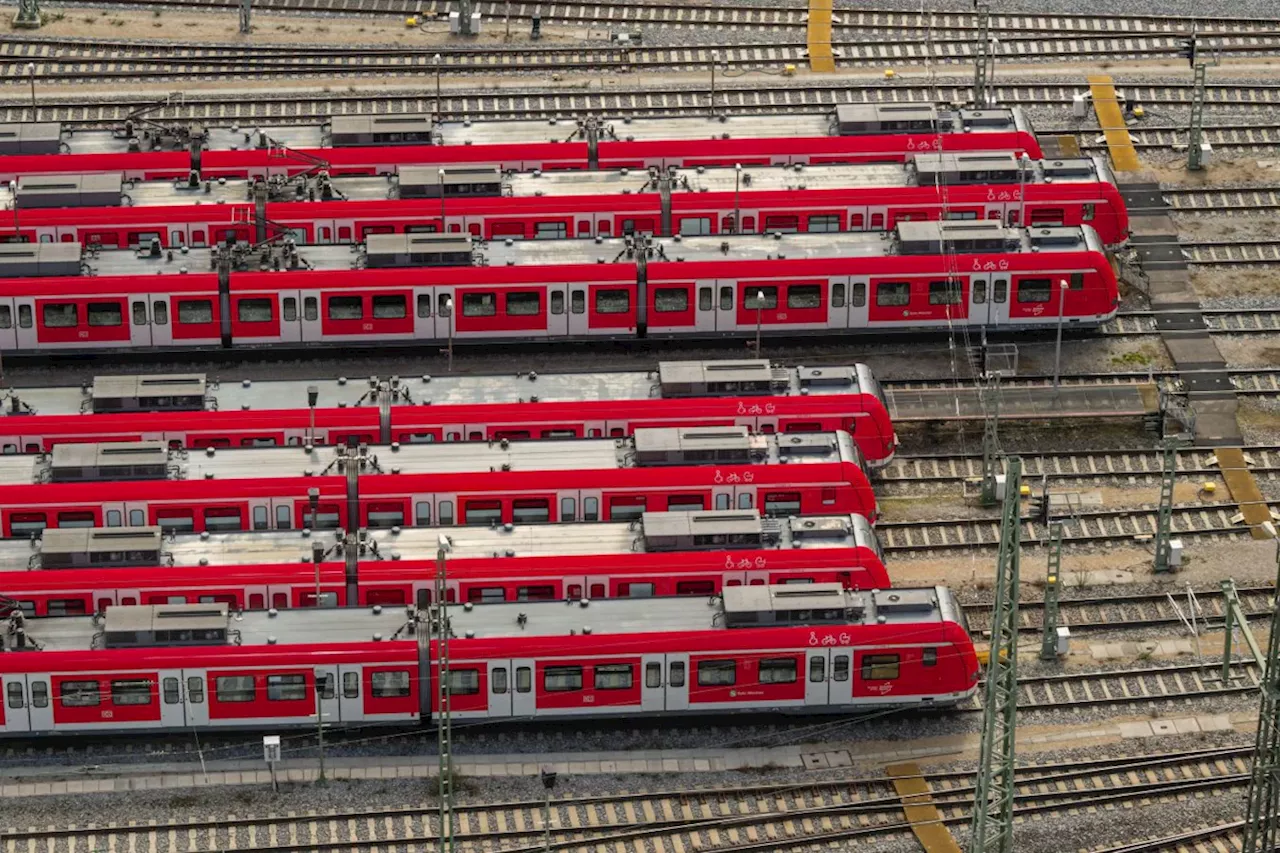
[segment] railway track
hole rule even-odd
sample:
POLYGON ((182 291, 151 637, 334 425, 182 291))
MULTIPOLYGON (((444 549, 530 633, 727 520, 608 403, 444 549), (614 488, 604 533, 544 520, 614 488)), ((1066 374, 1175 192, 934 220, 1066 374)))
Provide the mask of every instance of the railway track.
MULTIPOLYGON (((1280 185, 1259 185, 1247 187, 1199 188, 1176 188, 1163 190, 1165 201, 1178 213, 1221 215, 1225 213, 1245 213, 1268 212, 1280 210, 1280 185)), ((1141 208, 1130 208, 1130 213, 1147 212, 1141 208)))
MULTIPOLYGON (((552 801, 549 826, 554 851, 591 845, 628 853, 668 847, 740 853, 906 835, 912 827, 902 816, 902 802, 886 776, 831 780, 815 779, 796 784, 768 784, 584 797, 552 801)), ((405 845, 434 845, 439 839, 432 807, 409 806, 335 813, 198 820, 120 826, 17 828, 4 833, 10 850, 43 847, 71 852, 145 848, 172 853, 215 848, 227 853, 249 853, 267 847, 278 850, 403 849, 405 845)), ((1015 813, 1026 819, 1085 807, 1120 808, 1139 800, 1148 806, 1201 792, 1220 791, 1247 785, 1251 750, 1237 747, 1017 767, 1015 813)), ((457 846, 465 850, 540 850, 543 829, 541 801, 455 805, 457 846)), ((975 787, 968 771, 939 771, 924 774, 944 822, 961 828, 970 818, 975 787)))
MULTIPOLYGON (((613 71, 696 70, 717 63, 730 68, 750 69, 804 63, 808 45, 802 36, 795 40, 753 44, 652 47, 583 46, 570 48, 537 47, 466 49, 359 47, 328 48, 279 46, 245 47, 224 45, 139 43, 121 40, 50 40, 27 37, 7 40, 0 48, 0 81, 19 81, 31 74, 45 82, 99 82, 103 79, 231 78, 309 75, 388 74, 417 75, 435 68, 434 56, 439 53, 442 71, 451 75, 609 69, 613 71)), ((1001 41, 1002 51, 1023 61, 1079 59, 1117 60, 1177 57, 1180 39, 1175 35, 1121 36, 1027 37, 1021 33, 1001 41)), ((853 67, 897 62, 971 63, 974 47, 970 39, 905 40, 899 35, 891 41, 836 41, 832 47, 841 64, 853 67)), ((1216 40, 1220 51, 1235 56, 1272 55, 1280 48, 1280 35, 1226 35, 1216 40)))
MULTIPOLYGON (((468 93, 446 92, 440 109, 446 117, 480 119, 567 117, 597 114, 606 116, 706 114, 711 107, 708 87, 655 86, 640 90, 589 92, 532 87, 468 93)), ((433 92, 389 94, 384 90, 365 93, 316 93, 312 95, 197 95, 171 94, 167 104, 149 115, 158 120, 199 121, 210 124, 260 123, 265 124, 312 123, 336 115, 424 113, 436 110, 433 92)), ((722 80, 716 91, 716 109, 741 114, 827 111, 839 103, 967 102, 971 96, 971 80, 956 78, 932 86, 888 80, 851 88, 845 80, 809 82, 799 85, 754 80, 749 86, 722 80)), ((39 121, 60 121, 70 127, 114 126, 141 108, 154 106, 155 97, 139 95, 90 100, 80 97, 52 97, 39 99, 37 114, 39 121)), ((1083 88, 1049 83, 994 86, 995 99, 1002 104, 1065 107, 1083 88)), ((1208 86, 1209 105, 1271 111, 1280 105, 1280 84, 1208 86)), ((1249 125, 1207 125, 1207 140, 1225 146, 1227 136, 1256 147, 1280 144, 1280 124, 1249 125)), ((1124 91, 1129 100, 1146 105, 1187 106, 1193 87, 1176 85, 1127 86, 1124 91)), ((0 122, 30 121, 32 117, 29 97, 15 87, 0 108, 0 122)), ((1162 145, 1185 144, 1174 128, 1162 145)), ((1047 134, 1080 134, 1079 127, 1042 131, 1047 134)))
MULTIPOLYGON (((1269 334, 1280 333, 1280 309, 1201 309, 1207 328, 1213 334, 1269 334)), ((1102 327, 1101 333, 1105 335, 1159 335, 1156 323, 1156 313, 1151 311, 1129 311, 1121 314, 1102 327)))

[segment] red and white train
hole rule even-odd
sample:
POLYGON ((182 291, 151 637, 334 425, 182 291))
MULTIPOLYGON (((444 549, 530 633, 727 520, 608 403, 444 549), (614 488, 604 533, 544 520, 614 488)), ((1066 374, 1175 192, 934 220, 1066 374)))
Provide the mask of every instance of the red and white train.
POLYGON ((714 595, 727 587, 831 582, 850 589, 885 589, 891 585, 880 544, 865 517, 854 515, 767 519, 741 511, 647 513, 634 522, 478 528, 413 528, 363 531, 349 539, 270 532, 162 536, 158 528, 104 528, 48 530, 34 540, 0 540, 0 599, 0 619, 14 609, 32 617, 94 614, 115 606, 223 602, 234 610, 328 606, 427 606, 432 602, 440 535, 448 541, 447 602, 488 602, 714 595))
POLYGON ((0 393, 0 454, 39 453, 62 443, 162 441, 171 449, 189 448, 375 444, 613 437, 632 436, 637 428, 742 426, 752 433, 833 432, 841 429, 851 434, 871 469, 890 463, 898 443, 881 387, 867 366, 785 367, 755 360, 661 362, 656 371, 466 376, 373 377, 351 383, 344 379, 217 382, 201 374, 99 376, 83 387, 11 388, 0 393), (314 414, 307 409, 315 392, 314 414))
POLYGON ((350 246, 267 246, 249 251, 194 249, 178 252, 82 251, 77 243, 0 245, 0 351, 32 354, 62 351, 380 345, 463 342, 665 339, 936 331, 1053 329, 1061 315, 1071 327, 1093 327, 1113 317, 1119 301, 1116 277, 1097 234, 1089 227, 1009 229, 994 221, 901 223, 892 234, 836 233, 622 240, 507 241, 474 246, 469 236, 442 234, 374 235, 360 253, 350 246))
POLYGON ((373 448, 262 448, 192 453, 168 450, 160 443, 63 444, 46 456, 0 456, 0 526, 5 536, 27 536, 51 526, 130 527, 153 525, 180 532, 286 529, 342 529, 630 520, 646 511, 748 509, 770 516, 855 513, 876 519, 876 503, 860 453, 847 433, 749 435, 743 427, 638 430, 633 438, 528 442, 405 445, 373 448))
POLYGON ((497 166, 503 170, 605 169, 711 165, 900 161, 917 151, 1005 151, 1043 157, 1031 123, 1020 109, 953 110, 922 104, 847 104, 830 113, 729 116, 627 118, 603 123, 593 120, 438 122, 428 115, 343 116, 323 125, 256 128, 206 128, 192 134, 190 125, 168 127, 145 121, 105 131, 71 130, 58 123, 0 124, 0 181, 31 175, 116 174, 131 180, 186 179, 192 171, 205 178, 240 178, 299 174, 323 168, 335 175, 395 175, 403 165, 453 168, 471 165, 497 166))
POLYGON ((1128 214, 1104 156, 1051 161, 1020 161, 1010 153, 962 154, 918 154, 904 164, 757 166, 667 171, 501 173, 495 166, 445 170, 403 167, 397 176, 330 178, 327 173, 254 183, 207 180, 193 188, 184 182, 122 182, 110 175, 40 176, 21 179, 0 197, 15 214, 0 221, 0 241, 61 242, 124 248, 203 246, 234 240, 251 243, 286 234, 300 243, 354 243, 382 233, 467 233, 482 240, 605 237, 644 233, 660 236, 892 230, 900 221, 993 220, 1012 226, 1091 225, 1108 246, 1128 239, 1128 214))
POLYGON ((946 587, 852 592, 834 584, 728 588, 711 601, 700 597, 459 605, 448 607, 449 663, 446 673, 438 663, 437 644, 415 608, 259 611, 231 616, 223 604, 115 607, 96 617, 11 618, 1 634, 6 651, 0 652, 0 733, 7 736, 314 726, 317 712, 330 726, 406 725, 433 720, 440 677, 446 678, 452 716, 462 720, 580 719, 741 712, 823 713, 956 704, 975 694, 979 664, 959 605, 946 587))

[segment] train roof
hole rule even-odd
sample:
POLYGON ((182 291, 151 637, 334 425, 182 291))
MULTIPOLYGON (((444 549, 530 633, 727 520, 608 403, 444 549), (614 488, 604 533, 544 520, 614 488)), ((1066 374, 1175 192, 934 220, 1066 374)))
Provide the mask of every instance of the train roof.
POLYGON ((880 394, 879 386, 866 364, 786 367, 759 358, 695 361, 662 361, 656 371, 557 373, 520 372, 506 375, 346 377, 293 380, 220 380, 203 373, 98 376, 84 386, 22 387, 0 391, 0 417, 163 411, 262 411, 307 408, 310 388, 315 388, 317 408, 375 406, 381 401, 406 406, 667 399, 718 397, 849 395, 863 393, 880 394))
POLYGON ((334 476, 346 472, 346 465, 358 465, 359 474, 428 474, 596 470, 713 464, 748 465, 850 461, 862 465, 861 456, 848 433, 751 434, 745 426, 644 428, 625 438, 426 443, 369 447, 363 457, 344 446, 276 447, 188 450, 171 450, 161 441, 59 444, 46 454, 0 456, 0 484, 79 483, 130 480, 214 480, 334 476))
MULTIPOLYGON (((952 595, 943 587, 862 591, 844 590, 839 583, 726 588, 722 598, 606 599, 570 604, 559 602, 525 602, 451 605, 447 611, 451 635, 459 639, 548 638, 582 635, 660 634, 794 626, 809 627, 942 624, 957 619, 952 595)), ((414 608, 397 607, 347 608, 319 611, 307 608, 229 613, 226 604, 113 606, 100 622, 92 617, 53 617, 25 620, 26 637, 44 651, 78 651, 192 646, 196 647, 349 644, 414 639, 421 624, 414 608)))
MULTIPOLYGON (((709 550, 798 550, 865 547, 879 553, 879 545, 869 521, 861 515, 846 515, 767 518, 746 510, 647 512, 637 521, 582 523, 371 529, 359 533, 357 556, 362 561, 428 560, 436 558, 441 534, 446 537, 452 559, 604 555, 709 550)), ((319 544, 325 561, 343 561, 343 534, 339 531, 268 531, 162 535, 158 527, 136 528, 61 528, 44 530, 39 539, 0 539, 0 571, 32 571, 69 566, 146 566, 154 553, 156 564, 182 567, 312 563, 314 548, 319 544)))

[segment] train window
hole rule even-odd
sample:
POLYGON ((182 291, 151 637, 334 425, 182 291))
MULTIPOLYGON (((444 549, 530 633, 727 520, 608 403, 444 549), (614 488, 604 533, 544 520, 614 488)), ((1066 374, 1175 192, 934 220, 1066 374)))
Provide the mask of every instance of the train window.
POLYGON ((700 511, 706 509, 706 501, 704 496, 700 495, 673 495, 668 498, 668 511, 700 511))
POLYGON ((863 230, 865 221, 864 215, 860 213, 857 213, 852 215, 850 223, 850 230, 863 230))
POLYGON ((900 663, 900 654, 864 654, 861 659, 861 679, 866 680, 891 680, 899 677, 900 663))
POLYGON ((24 685, 17 683, 10 683, 6 688, 8 707, 12 709, 20 709, 24 707, 24 685))
POLYGON ((772 310, 777 308, 778 290, 777 286, 747 286, 743 291, 743 308, 749 310, 755 310, 759 309, 772 310))
POLYGON ((560 499, 560 521, 571 521, 575 520, 576 514, 576 499, 572 497, 565 497, 560 499))
POLYGON ((31 533, 41 531, 47 527, 46 515, 42 513, 15 513, 10 514, 9 518, 11 535, 16 536, 25 536, 31 533))
POLYGON ((462 317, 484 317, 496 315, 496 294, 491 292, 483 293, 464 293, 462 299, 462 317))
POLYGON ((773 516, 798 515, 801 509, 801 497, 799 493, 789 493, 766 493, 764 497, 764 506, 766 515, 773 516))
POLYGON ((655 586, 652 582, 630 582, 619 584, 619 594, 621 597, 640 598, 650 598, 654 596, 655 586))
POLYGON ((506 315, 511 316, 535 316, 541 313, 541 293, 534 291, 520 291, 506 294, 506 315))
POLYGON ((83 681, 63 681, 59 686, 61 697, 61 706, 66 707, 90 707, 99 705, 101 701, 99 681, 93 680, 85 680, 83 681))
POLYGON ((572 428, 564 429, 547 429, 540 432, 540 437, 544 439, 555 439, 576 438, 577 434, 576 430, 572 428))
POLYGON ((168 325, 168 303, 162 300, 155 300, 152 307, 153 311, 153 318, 156 325, 168 325))
POLYGON ((698 309, 701 311, 711 311, 713 303, 713 295, 711 286, 699 287, 698 309))
POLYGON ((49 303, 42 306, 42 325, 48 328, 61 328, 74 327, 78 325, 78 312, 77 305, 73 303, 49 303))
POLYGON ((943 219, 951 221, 970 221, 979 219, 979 212, 971 210, 961 210, 959 211, 948 211, 944 213, 943 219))
POLYGON ((241 298, 237 306, 237 314, 239 322, 250 323, 270 322, 273 318, 273 300, 269 298, 241 298))
POLYGON ((296 322, 298 318, 297 297, 286 297, 282 299, 282 316, 284 321, 289 322, 296 322))
MULTIPOLYGON (((479 693, 479 670, 474 668, 462 669, 452 669, 448 670, 448 684, 447 689, 450 695, 474 695, 479 693)), ((408 695, 407 691, 404 695, 408 695)))
POLYGON ((583 685, 583 668, 579 666, 547 666, 543 674, 543 689, 547 692, 566 692, 582 690, 583 685))
POLYGON ((156 520, 164 532, 193 532, 195 528, 193 510, 171 509, 161 509, 156 511, 156 520))
POLYGON ((118 706, 141 705, 152 705, 152 682, 144 679, 131 679, 129 680, 113 680, 111 684, 112 704, 118 706))
POLYGON ((697 682, 699 686, 727 686, 736 684, 736 660, 704 660, 697 663, 697 682))
POLYGON ((826 658, 821 656, 811 656, 809 663, 809 681, 817 683, 825 680, 826 658))
POLYGON ((431 316, 431 294, 419 294, 416 298, 416 313, 418 318, 427 318, 431 316))
POLYGON ((179 324, 206 324, 213 322, 213 308, 211 300, 201 299, 178 300, 177 311, 179 324))
POLYGON ((731 508, 731 496, 727 493, 718 493, 715 497, 715 508, 718 510, 726 510, 731 508))
POLYGON ((585 313, 585 292, 582 290, 574 290, 571 294, 571 302, 570 309, 572 314, 579 315, 585 313))
POLYGON ((823 233, 837 232, 841 230, 841 216, 837 214, 829 214, 825 215, 813 215, 808 218, 808 232, 823 233))
POLYGON ((738 509, 751 509, 753 506, 753 495, 749 492, 745 492, 738 495, 738 509))
POLYGON ((1064 211, 1061 209, 1045 208, 1032 209, 1030 220, 1031 226, 1046 225, 1062 225, 1064 222, 1064 211))
POLYGON ((403 526, 405 522, 403 505, 396 503, 371 503, 367 518, 367 526, 371 528, 384 529, 403 526))
POLYGON ((132 321, 134 325, 146 325, 148 321, 147 309, 145 301, 134 301, 132 304, 132 321))
POLYGON ((715 593, 715 584, 711 581, 682 581, 677 583, 676 590, 676 595, 710 595, 715 593))
POLYGON ((1085 281, 1085 273, 1072 273, 1070 277, 1069 288, 1071 290, 1083 290, 1085 281))
POLYGON ((179 680, 175 677, 165 677, 162 681, 162 690, 163 700, 165 704, 178 704, 180 700, 179 680))
POLYGON ((253 676, 218 676, 215 680, 215 694, 217 701, 225 703, 244 703, 254 701, 256 692, 253 676))
POLYGON ((550 521, 549 499, 518 499, 513 502, 513 521, 518 524, 525 523, 542 523, 550 521))
POLYGON ((995 281, 994 290, 993 301, 998 304, 1004 304, 1007 298, 1008 284, 1007 280, 1002 279, 995 281))
POLYGON ((910 282, 879 282, 876 287, 877 306, 886 307, 900 307, 910 305, 910 282))
POLYGON ((464 524, 471 526, 489 526, 500 524, 502 520, 502 513, 501 502, 497 500, 469 500, 464 503, 464 524))
POLYGON ((587 497, 583 499, 583 521, 599 521, 599 499, 595 497, 587 497))
POLYGON ((765 217, 764 230, 768 232, 794 233, 799 231, 799 217, 795 215, 768 215, 765 217))
POLYGON ((841 654, 833 657, 832 666, 832 676, 834 681, 841 682, 848 681, 850 669, 850 655, 841 654))
POLYGON ((427 526, 431 524, 432 507, 430 501, 420 501, 415 504, 415 514, 416 524, 420 526, 427 526))
POLYGON ((563 292, 559 291, 553 291, 550 295, 550 313, 553 315, 563 315, 565 312, 565 301, 563 292))
POLYGON ((83 599, 52 599, 47 602, 47 611, 49 616, 67 616, 86 615, 86 605, 83 599))
POLYGON ((599 314, 623 314, 630 311, 630 294, 626 289, 610 288, 602 288, 595 291, 595 312, 599 314))
POLYGON ((1022 303, 1049 303, 1052 287, 1052 281, 1048 279, 1021 279, 1018 283, 1017 302, 1022 303))
MULTIPOLYGON (((92 327, 111 327, 124 325, 122 304, 115 302, 91 302, 87 304, 88 325, 92 327)), ((143 323, 146 323, 145 303, 141 303, 142 309, 143 323)))
POLYGON ((509 688, 508 681, 508 671, 506 667, 495 667, 492 671, 490 679, 491 687, 491 692, 496 695, 502 695, 507 693, 509 688))
POLYGON ((924 648, 922 654, 922 666, 931 667, 937 665, 938 656, 938 652, 936 648, 924 648))
POLYGON ((704 236, 712 234, 711 221, 710 217, 684 217, 679 224, 679 233, 683 236, 704 236))
POLYGON ((128 232, 127 236, 129 246, 134 247, 150 248, 152 244, 160 242, 160 232, 128 232))
POLYGON ((611 521, 627 521, 641 518, 646 509, 645 505, 646 497, 620 496, 609 498, 609 513, 611 521))
POLYGON ((448 500, 441 500, 438 505, 438 513, 439 517, 438 524, 441 526, 452 526, 454 523, 454 505, 452 501, 448 500))
POLYGON ((89 511, 69 511, 58 513, 58 527, 63 528, 74 528, 93 527, 97 523, 93 512, 89 511))
POLYGON ((112 509, 105 512, 106 526, 108 527, 119 527, 123 525, 123 514, 121 510, 112 509))
POLYGON ((794 309, 821 308, 821 295, 822 289, 820 285, 789 285, 787 292, 787 308, 794 309))
POLYGON ((278 506, 276 509, 276 528, 283 530, 291 529, 291 515, 290 508, 286 506, 278 506))
POLYGON ((316 690, 319 694, 321 699, 329 700, 335 698, 336 694, 336 677, 333 673, 325 672, 317 672, 315 675, 316 690))
POLYGON ((7 305, 2 305, 0 308, 0 328, 6 329, 11 328, 13 324, 12 307, 7 305))
POLYGON ((292 674, 288 675, 267 675, 267 700, 272 701, 299 701, 307 698, 306 681, 306 676, 301 674, 292 674))
POLYGON ((402 698, 410 696, 410 679, 409 672, 405 670, 393 670, 391 671, 376 671, 371 674, 371 686, 370 693, 373 698, 402 698))
POLYGON ((49 706, 49 690, 48 683, 44 681, 33 681, 30 686, 31 688, 31 703, 33 708, 44 708, 49 706))
POLYGON ((243 531, 243 523, 241 511, 238 507, 215 507, 205 509, 203 513, 204 529, 214 532, 233 531, 243 531))
POLYGON ((252 522, 254 530, 262 530, 269 529, 269 517, 267 507, 263 506, 255 506, 252 510, 252 522))
POLYGON ((553 600, 555 597, 555 588, 551 585, 537 585, 531 586, 518 587, 516 601, 536 601, 553 600))
POLYGON ((358 296, 332 296, 327 299, 327 317, 331 320, 358 320, 363 319, 363 305, 362 298, 358 296))
POLYGON ((634 679, 634 673, 632 664, 609 664, 594 666, 594 684, 596 690, 623 690, 632 688, 634 679))
POLYGON ((844 308, 846 299, 846 285, 843 283, 834 283, 832 287, 831 305, 835 308, 844 308))
POLYGON ((644 218, 642 219, 624 219, 622 222, 622 234, 629 235, 636 233, 646 233, 651 235, 655 233, 654 220, 650 218, 644 218))
POLYGON ((732 311, 734 303, 733 296, 733 286, 721 286, 720 290, 719 311, 732 311))
POLYGON ((504 587, 474 587, 467 590, 467 601, 473 603, 500 603, 506 600, 504 587))
POLYGON ((662 667, 660 663, 652 662, 645 665, 645 684, 646 688, 658 688, 662 686, 661 679, 661 673, 662 667))
POLYGON ((871 224, 871 230, 875 231, 884 230, 884 222, 885 218, 883 213, 873 213, 870 220, 871 224))
POLYGON ((32 600, 17 600, 18 609, 26 616, 30 617, 35 616, 36 612, 35 602, 32 600))
POLYGON ((359 673, 355 672, 344 672, 342 677, 343 685, 343 698, 358 698, 359 694, 359 673))
POLYGON ((822 431, 822 426, 821 422, 803 422, 793 421, 786 424, 784 432, 791 433, 800 433, 817 432, 822 431))
POLYGON ((1087 222, 1092 221, 1095 217, 1095 203, 1084 203, 1082 207, 1082 221, 1087 222))
POLYGON ((204 699, 204 684, 202 678, 198 676, 189 676, 187 679, 187 696, 188 702, 195 704, 203 703, 204 699))
POLYGON ((669 673, 668 682, 668 686, 679 688, 684 686, 685 682, 686 664, 683 662, 671 662, 668 667, 669 673))
POLYGON ((654 292, 654 308, 656 313, 676 313, 687 312, 689 305, 689 291, 683 287, 674 287, 672 288, 656 288, 654 292))
POLYGON ((309 321, 314 321, 318 319, 318 299, 315 297, 304 297, 304 320, 309 321))
POLYGON ((974 304, 984 304, 987 299, 987 283, 983 280, 977 280, 972 283, 972 300, 974 304))
POLYGON ((521 693, 527 693, 531 691, 532 687, 532 671, 530 667, 516 667, 516 692, 521 693))
POLYGON ((759 661, 759 684, 772 684, 795 683, 797 679, 797 661, 793 658, 770 658, 759 661))
POLYGON ((929 305, 960 305, 962 288, 960 282, 952 280, 929 281, 929 305))
POLYGON ((372 309, 374 319, 402 319, 408 317, 407 301, 405 295, 374 295, 372 309))
POLYGON ((566 223, 561 221, 555 222, 539 222, 535 223, 535 239, 563 239, 568 236, 566 223))

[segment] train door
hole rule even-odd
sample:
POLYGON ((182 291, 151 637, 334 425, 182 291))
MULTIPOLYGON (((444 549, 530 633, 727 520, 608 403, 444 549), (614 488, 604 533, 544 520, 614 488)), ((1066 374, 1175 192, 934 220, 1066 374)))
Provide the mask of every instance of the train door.
POLYGON ((667 711, 682 711, 689 709, 689 680, 694 676, 690 671, 689 654, 669 654, 664 656, 666 664, 665 683, 665 698, 667 711))
POLYGON ((160 722, 163 727, 173 729, 179 729, 186 727, 186 716, 183 709, 181 683, 182 671, 175 669, 171 670, 163 669, 158 672, 159 683, 160 722))
POLYGON ((304 290, 297 293, 301 301, 301 309, 297 318, 298 335, 302 342, 320 342, 323 338, 322 324, 320 318, 321 304, 321 295, 319 291, 313 290, 304 290))
POLYGON ((487 704, 489 717, 493 718, 497 717, 506 718, 512 715, 512 669, 510 660, 499 660, 488 662, 488 675, 489 695, 487 704))
POLYGON ((341 722, 352 722, 343 714, 342 702, 340 698, 340 667, 336 664, 323 664, 315 667, 314 674, 314 683, 322 722, 332 725, 341 722))
POLYGON ((532 659, 512 659, 510 662, 514 676, 512 680, 513 689, 512 694, 511 715, 516 718, 531 718, 536 716, 536 662, 532 659))
POLYGON ((111 527, 133 526, 138 527, 147 525, 147 508, 144 502, 129 501, 131 502, 111 502, 103 504, 103 512, 104 526, 111 527))
POLYGON ((335 685, 335 700, 338 704, 335 717, 324 703, 328 700, 322 699, 322 712, 331 715, 326 718, 331 722, 341 721, 348 723, 362 720, 364 716, 364 707, 362 693, 365 688, 365 681, 361 666, 357 665, 343 664, 338 667, 339 678, 335 685))
POLYGON ((35 350, 38 346, 38 332, 35 322, 36 311, 33 298, 27 297, 17 297, 13 300, 15 315, 16 346, 18 350, 35 350))
POLYGON ((588 308, 588 285, 584 283, 572 283, 568 285, 569 294, 568 319, 568 335, 572 337, 586 336, 590 333, 588 308))
POLYGON ((16 315, 13 298, 0 298, 0 352, 11 351, 17 348, 16 315))
POLYGON ((830 705, 841 706, 853 704, 853 684, 851 668, 851 663, 853 659, 853 651, 851 647, 838 646, 829 649, 830 658, 828 672, 828 701, 830 705))
POLYGON ((849 301, 848 318, 848 329, 866 329, 869 325, 869 314, 868 301, 871 288, 869 278, 850 278, 848 296, 849 301))
POLYGON ((848 278, 831 278, 828 283, 828 304, 827 327, 831 329, 849 329, 850 299, 850 283, 848 278))
POLYGON ((149 300, 147 295, 131 297, 128 302, 129 312, 130 344, 135 347, 150 347, 152 342, 151 337, 149 305, 149 300))
POLYGON ((29 702, 28 718, 31 732, 51 732, 54 728, 53 702, 51 680, 50 676, 42 675, 29 675, 25 677, 29 702))
POLYGON ((697 306, 695 314, 695 331, 701 333, 714 333, 717 329, 717 296, 716 292, 717 284, 716 280, 700 280, 695 283, 697 294, 697 306))
POLYGON ((804 672, 802 676, 805 680, 805 706, 818 707, 826 706, 830 703, 829 688, 829 683, 831 663, 831 654, 829 648, 810 648, 807 653, 804 672))
POLYGON ((666 655, 660 654, 642 654, 641 665, 643 674, 642 689, 642 711, 649 712, 662 712, 666 710, 666 687, 667 683, 666 662, 666 655))
POLYGON ((180 687, 186 710, 186 724, 190 727, 196 727, 207 726, 209 722, 208 699, 206 687, 207 680, 205 670, 186 669, 181 672, 182 680, 180 687))
POLYGON ((448 341, 457 335, 457 318, 460 314, 461 305, 457 304, 457 298, 456 289, 452 286, 434 287, 435 310, 434 333, 434 339, 440 341, 448 341))
POLYGON ((287 343, 295 343, 304 340, 305 314, 306 308, 302 292, 288 290, 280 292, 280 341, 287 343))
POLYGON ((21 674, 0 674, 0 684, 3 688, 3 708, 0 714, 3 724, 0 729, 8 733, 32 731, 30 718, 29 699, 26 681, 28 677, 21 674))
POLYGON ((433 340, 436 336, 435 332, 436 316, 434 294, 434 287, 413 287, 414 311, 414 339, 419 340, 433 340))
POLYGON ((92 609, 94 613, 101 613, 111 606, 118 604, 118 598, 116 590, 112 589, 92 590, 92 609))
POLYGON ((162 294, 152 294, 150 304, 150 324, 151 344, 157 346, 166 346, 172 344, 173 340, 171 324, 177 319, 171 310, 175 305, 169 296, 162 294))
POLYGON ((553 283, 548 285, 548 309, 547 314, 548 330, 548 336, 552 338, 568 336, 570 325, 569 315, 570 288, 568 284, 553 283))

